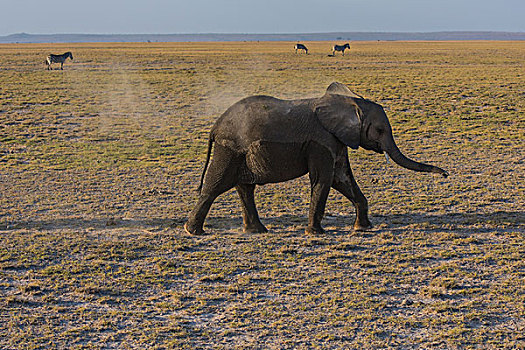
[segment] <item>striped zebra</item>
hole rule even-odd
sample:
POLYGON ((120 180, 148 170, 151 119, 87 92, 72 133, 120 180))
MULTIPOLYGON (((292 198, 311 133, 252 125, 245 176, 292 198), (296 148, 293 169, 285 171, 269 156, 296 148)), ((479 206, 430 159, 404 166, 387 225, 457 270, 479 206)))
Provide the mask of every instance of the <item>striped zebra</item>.
POLYGON ((54 63, 59 63, 61 64, 61 68, 59 69, 63 70, 63 65, 66 59, 69 58, 73 61, 73 57, 71 52, 66 52, 65 54, 59 55, 50 54, 47 58, 46 61, 48 71, 49 70, 51 70, 51 64, 54 63))
POLYGON ((306 46, 302 44, 298 43, 294 46, 295 52, 297 55, 298 50, 302 50, 307 54, 308 54, 308 50, 306 46))
POLYGON ((334 45, 333 48, 332 52, 332 56, 335 56, 335 52, 338 51, 342 52, 343 57, 345 49, 350 49, 350 47, 349 43, 347 43, 343 45, 334 45))

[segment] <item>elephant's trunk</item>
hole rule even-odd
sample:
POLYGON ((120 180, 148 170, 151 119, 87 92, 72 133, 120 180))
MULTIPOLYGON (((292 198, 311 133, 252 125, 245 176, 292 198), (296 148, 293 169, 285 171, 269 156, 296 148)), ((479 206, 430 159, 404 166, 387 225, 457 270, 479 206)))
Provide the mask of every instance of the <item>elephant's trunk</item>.
POLYGON ((421 172, 429 172, 441 174, 445 177, 449 175, 446 171, 438 167, 422 163, 417 162, 410 159, 403 155, 395 143, 394 141, 390 146, 385 149, 385 151, 391 158, 394 162, 401 166, 410 170, 421 172))

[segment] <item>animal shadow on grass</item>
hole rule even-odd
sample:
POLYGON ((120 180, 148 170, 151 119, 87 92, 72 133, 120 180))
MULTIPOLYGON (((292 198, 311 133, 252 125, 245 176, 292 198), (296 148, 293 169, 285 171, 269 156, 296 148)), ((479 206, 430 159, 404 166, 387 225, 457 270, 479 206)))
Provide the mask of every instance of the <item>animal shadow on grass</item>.
MULTIPOLYGON (((17 221, 7 222, 0 222, 0 230, 28 229, 47 230, 74 229, 98 229, 121 228, 131 228, 149 230, 161 230, 170 227, 174 222, 174 218, 139 218, 135 219, 131 218, 105 217, 99 218, 73 218, 34 220, 17 221)), ((184 222, 179 219, 175 219, 176 222, 184 222)))
POLYGON ((438 214, 414 213, 407 214, 381 215, 374 215, 372 220, 377 223, 382 223, 386 224, 386 230, 395 231, 404 231, 406 225, 411 225, 411 229, 421 226, 420 230, 428 232, 445 232, 443 231, 455 232, 462 231, 467 232, 466 227, 473 226, 485 225, 485 227, 476 227, 476 232, 506 232, 515 228, 525 225, 525 211, 496 211, 491 213, 479 213, 471 212, 438 214))
MULTIPOLYGON (((486 224, 487 229, 477 228, 476 231, 497 231, 506 232, 518 227, 525 228, 525 211, 497 211, 490 213, 474 213, 470 212, 460 213, 434 214, 416 213, 385 215, 372 215, 371 220, 376 227, 381 225, 381 228, 374 228, 370 231, 402 231, 406 229, 406 225, 411 225, 410 229, 414 229, 413 225, 421 225, 421 229, 428 232, 464 230, 464 226, 486 224)), ((72 218, 18 221, 14 222, 0 222, 0 230, 29 229, 46 230, 69 229, 88 229, 129 228, 142 229, 151 231, 173 228, 181 229, 186 221, 186 217, 166 218, 108 218, 72 218)), ((303 216, 285 214, 285 215, 261 218, 262 222, 272 231, 302 234, 307 224, 307 218, 303 216)), ((209 234, 242 233, 243 229, 242 218, 237 216, 212 216, 207 219, 205 229, 209 234)), ((354 215, 326 215, 323 222, 328 234, 345 233, 352 230, 351 228, 355 219, 354 215)))
MULTIPOLYGON (((421 230, 428 232, 459 231, 465 230, 465 226, 485 224, 487 228, 477 228, 476 232, 487 231, 496 231, 507 232, 509 228, 525 226, 525 211, 498 211, 491 213, 475 213, 471 212, 439 214, 414 213, 387 215, 371 215, 371 222, 377 227, 372 229, 370 233, 385 231, 405 231, 408 224, 411 230, 415 226, 421 226, 421 230)), ((285 215, 270 217, 262 217, 261 221, 270 230, 285 231, 289 233, 303 233, 307 225, 308 220, 305 216, 285 215)), ((323 224, 328 234, 346 233, 353 230, 352 227, 355 219, 355 215, 327 215, 323 220, 323 224)), ((206 220, 205 229, 209 234, 216 230, 225 231, 242 232, 242 219, 238 217, 211 217, 206 220)))

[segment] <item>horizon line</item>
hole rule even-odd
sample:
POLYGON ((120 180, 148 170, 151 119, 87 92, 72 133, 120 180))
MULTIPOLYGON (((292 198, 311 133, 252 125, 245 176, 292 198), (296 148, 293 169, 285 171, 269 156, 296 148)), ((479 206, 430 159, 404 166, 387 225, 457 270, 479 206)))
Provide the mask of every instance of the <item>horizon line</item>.
POLYGON ((139 33, 101 33, 79 32, 32 33, 24 32, 19 32, 2 35, 1 36, 26 35, 275 35, 318 34, 356 33, 365 34, 422 34, 445 33, 511 33, 520 34, 525 33, 525 31, 488 30, 446 30, 424 31, 393 31, 384 30, 380 31, 333 31, 299 32, 219 32, 183 32, 161 33, 155 32, 149 33, 145 32, 139 33))

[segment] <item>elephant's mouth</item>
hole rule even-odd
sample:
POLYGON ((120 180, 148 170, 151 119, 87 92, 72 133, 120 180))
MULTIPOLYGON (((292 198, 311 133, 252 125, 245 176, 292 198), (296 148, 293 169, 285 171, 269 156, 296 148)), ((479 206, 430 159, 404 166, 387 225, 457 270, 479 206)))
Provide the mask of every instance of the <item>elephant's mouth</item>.
POLYGON ((381 154, 385 152, 381 146, 382 145, 378 142, 375 142, 371 143, 361 143, 361 145, 360 146, 366 150, 375 152, 379 154, 381 154))
POLYGON ((380 153, 384 153, 386 152, 382 149, 384 148, 382 147, 380 142, 377 142, 376 144, 376 148, 374 150, 375 152, 380 153))

